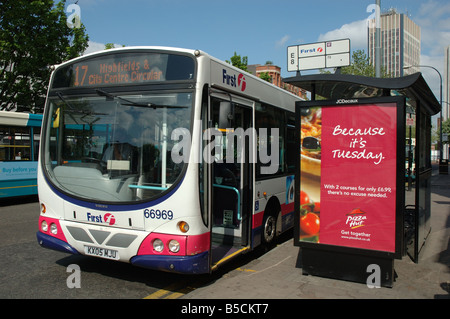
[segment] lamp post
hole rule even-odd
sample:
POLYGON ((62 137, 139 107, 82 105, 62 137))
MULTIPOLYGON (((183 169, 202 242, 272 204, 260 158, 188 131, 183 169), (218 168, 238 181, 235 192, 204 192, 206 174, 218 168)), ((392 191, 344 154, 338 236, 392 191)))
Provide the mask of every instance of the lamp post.
MULTIPOLYGON (((447 143, 445 148, 443 144, 443 149, 444 147, 443 155, 445 161, 445 159, 449 160, 449 143, 448 145, 447 143)), ((443 108, 445 104, 445 108, 447 108, 447 111, 445 113, 447 117, 446 121, 447 120, 449 119, 449 112, 448 105, 450 105, 450 103, 446 101, 442 101, 442 106, 443 108)), ((448 142, 448 133, 446 138, 447 140, 448 142)), ((444 132, 443 134, 443 139, 444 137, 444 132)))
MULTIPOLYGON (((435 67, 426 65, 414 65, 410 66, 406 66, 402 68, 404 69, 408 69, 414 67, 423 67, 430 68, 434 70, 438 73, 440 80, 440 104, 441 108, 440 115, 440 144, 439 148, 440 154, 440 163, 438 164, 441 164, 443 159, 443 146, 442 142, 443 136, 442 124, 443 119, 442 106, 442 95, 443 91, 442 87, 443 83, 442 80, 442 76, 441 74, 435 67)), ((438 171, 441 173, 441 170, 438 171)))

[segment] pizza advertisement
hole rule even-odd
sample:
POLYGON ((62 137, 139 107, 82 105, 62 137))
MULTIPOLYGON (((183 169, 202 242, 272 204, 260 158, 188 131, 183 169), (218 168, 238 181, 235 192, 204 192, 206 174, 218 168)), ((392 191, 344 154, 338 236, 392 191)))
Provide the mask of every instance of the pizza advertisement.
POLYGON ((297 202, 299 215, 296 236, 297 243, 310 243, 355 248, 392 253, 396 253, 397 180, 398 160, 397 147, 398 129, 397 125, 398 111, 397 102, 368 104, 364 103, 321 105, 313 103, 301 107, 297 112, 300 117, 300 189, 297 202))

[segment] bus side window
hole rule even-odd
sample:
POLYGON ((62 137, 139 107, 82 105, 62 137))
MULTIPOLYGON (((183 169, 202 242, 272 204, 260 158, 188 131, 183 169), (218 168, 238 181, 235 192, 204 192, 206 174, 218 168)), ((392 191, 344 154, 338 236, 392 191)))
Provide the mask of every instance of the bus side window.
POLYGON ((0 126, 0 161, 13 161, 32 160, 31 147, 31 142, 30 127, 12 127, 0 126))
MULTIPOLYGON (((266 148, 269 153, 272 148, 272 143, 278 143, 279 158, 278 159, 278 171, 274 174, 281 174, 285 173, 286 167, 286 161, 285 163, 286 155, 286 122, 284 112, 270 105, 257 103, 255 111, 256 131, 260 134, 261 133, 260 129, 266 129, 269 135, 267 141, 269 143, 266 148), (277 141, 273 129, 278 127, 278 139, 277 141)), ((258 161, 256 165, 256 177, 260 178, 269 177, 261 173, 261 168, 270 164, 261 163, 258 155, 258 161)), ((259 142, 258 140, 258 148, 257 153, 260 155, 259 142)), ((266 154, 269 156, 272 154, 266 154)), ((259 141, 259 135, 258 136, 259 141)))
POLYGON ((286 160, 287 172, 294 175, 296 166, 295 164, 296 160, 295 151, 296 150, 295 143, 295 115, 293 115, 287 114, 286 137, 286 160))

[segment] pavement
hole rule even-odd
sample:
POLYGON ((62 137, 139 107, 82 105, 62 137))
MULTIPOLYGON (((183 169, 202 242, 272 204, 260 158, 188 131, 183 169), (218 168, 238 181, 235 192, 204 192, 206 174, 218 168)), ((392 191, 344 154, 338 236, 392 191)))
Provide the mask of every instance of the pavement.
MULTIPOLYGON (((247 259, 236 267, 231 267, 219 275, 216 280, 205 285, 196 287, 181 298, 186 299, 297 299, 450 299, 450 175, 439 174, 437 166, 434 164, 431 182, 431 231, 419 256, 419 260, 416 264, 407 256, 394 260, 394 266, 396 277, 392 287, 370 288, 364 283, 346 281, 302 274, 301 255, 301 248, 294 245, 292 238, 286 239, 276 247, 263 254, 247 259)), ((414 195, 414 189, 406 197, 414 195)))

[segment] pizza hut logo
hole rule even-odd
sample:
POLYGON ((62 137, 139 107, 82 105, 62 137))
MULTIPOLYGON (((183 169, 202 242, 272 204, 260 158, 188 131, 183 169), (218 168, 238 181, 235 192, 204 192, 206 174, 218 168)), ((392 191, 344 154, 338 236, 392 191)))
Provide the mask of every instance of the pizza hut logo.
POLYGON ((352 229, 353 229, 365 226, 365 221, 366 223, 367 219, 366 213, 357 208, 346 214, 347 218, 346 220, 346 224, 352 229))

